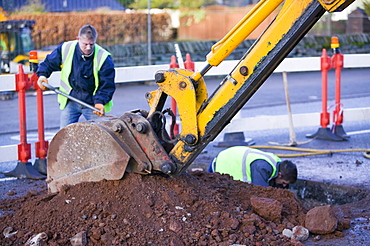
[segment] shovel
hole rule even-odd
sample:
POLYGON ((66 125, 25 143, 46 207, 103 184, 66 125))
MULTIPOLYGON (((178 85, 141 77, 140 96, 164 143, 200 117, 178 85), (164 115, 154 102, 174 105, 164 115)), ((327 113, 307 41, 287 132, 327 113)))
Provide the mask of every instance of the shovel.
MULTIPOLYGON (((42 85, 58 94, 62 95, 68 98, 69 99, 74 101, 84 106, 93 110, 94 111, 100 112, 100 110, 82 101, 67 94, 54 87, 47 83, 43 82, 42 81, 42 85)), ((103 115, 104 117, 104 114, 103 115)))

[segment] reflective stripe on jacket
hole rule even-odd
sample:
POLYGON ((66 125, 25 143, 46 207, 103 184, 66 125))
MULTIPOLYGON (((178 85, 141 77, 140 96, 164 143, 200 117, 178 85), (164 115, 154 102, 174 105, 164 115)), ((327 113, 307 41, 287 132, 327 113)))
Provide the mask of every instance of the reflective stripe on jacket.
MULTIPOLYGON (((61 75, 60 90, 66 94, 70 94, 72 88, 69 82, 69 77, 71 73, 72 69, 72 63, 74 54, 78 41, 74 40, 75 41, 71 41, 65 42, 62 46, 62 62, 61 75)), ((97 90, 99 86, 99 78, 98 73, 106 59, 111 53, 108 52, 99 45, 95 44, 94 47, 93 70, 93 73, 95 85, 95 89, 92 95, 95 95, 97 90)), ((58 101, 60 105, 60 109, 63 110, 66 106, 68 99, 62 95, 58 95, 58 101)), ((109 112, 113 104, 110 100, 104 107, 104 112, 109 112)))
POLYGON ((262 159, 269 163, 272 167, 273 171, 269 179, 270 181, 276 174, 277 169, 276 166, 278 162, 281 162, 280 158, 272 153, 262 151, 244 146, 235 146, 222 151, 217 155, 214 165, 213 170, 217 172, 231 175, 234 179, 246 182, 252 182, 251 170, 250 166, 252 162, 258 159, 262 159))

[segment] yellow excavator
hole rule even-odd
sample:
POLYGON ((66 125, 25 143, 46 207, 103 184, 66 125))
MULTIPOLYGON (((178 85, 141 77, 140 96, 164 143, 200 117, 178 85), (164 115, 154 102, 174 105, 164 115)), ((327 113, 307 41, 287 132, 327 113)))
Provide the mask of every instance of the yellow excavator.
POLYGON ((82 182, 106 180, 118 180, 124 177, 125 172, 132 172, 145 175, 162 173, 171 177, 176 177, 183 173, 208 144, 227 126, 235 115, 252 96, 281 62, 321 17, 326 12, 342 11, 355 0, 261 0, 226 36, 214 45, 206 57, 207 65, 200 71, 195 72, 179 68, 158 71, 154 77, 159 89, 145 94, 149 106, 148 110, 135 110, 125 113, 119 117, 103 117, 98 120, 72 124, 60 130, 51 141, 48 152, 47 181, 49 192, 59 192, 63 185, 72 185, 82 182), (226 77, 221 81, 219 86, 209 96, 203 76, 213 67, 217 66, 272 13, 276 15, 274 19, 226 77), (181 133, 173 135, 175 117, 172 111, 163 107, 168 96, 174 98, 177 104, 179 117, 181 121, 181 133), (172 127, 166 131, 166 118, 171 119, 172 127))
MULTIPOLYGON (((5 11, 0 7, 0 74, 18 73, 18 64, 24 64, 27 69, 29 66, 29 52, 35 49, 34 43, 32 39, 32 31, 36 21, 30 20, 9 20, 5 11)), ((0 100, 5 100, 12 99, 15 92, 10 91, 8 92, 0 92, 0 100)), ((43 60, 50 51, 38 51, 39 59, 43 60)))
MULTIPOLYGON (((34 20, 10 20, 6 12, 0 7, 0 67, 1 73, 18 73, 18 64, 20 63, 29 66, 29 52, 36 49, 32 37, 32 31, 35 24, 36 24, 34 20)), ((38 51, 38 56, 39 60, 43 60, 51 51, 38 51)))
POLYGON ((0 6, 0 65, 1 73, 13 73, 17 71, 12 71, 12 67, 17 68, 17 64, 21 63, 23 64, 27 64, 29 60, 29 52, 35 49, 31 33, 36 21, 28 20, 8 20, 7 14, 0 6))
MULTIPOLYGON (((5 74, 16 73, 18 65, 19 64, 29 65, 29 52, 34 49, 34 47, 31 36, 31 30, 35 22, 28 20, 5 20, 0 22, 0 74, 5 74)), ((15 92, 13 91, 4 91, 0 93, 0 100, 9 100, 13 99, 15 92)))

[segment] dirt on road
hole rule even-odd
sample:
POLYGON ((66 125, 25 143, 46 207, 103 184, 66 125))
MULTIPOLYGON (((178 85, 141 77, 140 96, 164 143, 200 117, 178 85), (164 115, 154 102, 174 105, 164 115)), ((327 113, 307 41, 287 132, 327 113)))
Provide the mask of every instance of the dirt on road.
MULTIPOLYGON (((146 176, 135 174, 126 174, 123 180, 84 183, 64 188, 60 193, 48 194, 46 185, 42 185, 28 192, 26 196, 14 197, 9 193, 9 199, 5 199, 0 202, 1 215, 0 220, 0 245, 169 245, 173 246, 192 245, 310 245, 336 245, 328 243, 345 238, 344 233, 338 230, 327 235, 311 235, 307 241, 301 242, 282 235, 283 229, 291 229, 295 226, 303 225, 308 208, 304 207, 290 190, 257 186, 232 180, 231 176, 197 171, 184 174, 175 179, 154 175, 146 176), (251 204, 256 198, 265 203, 265 214, 256 211, 251 204), (272 201, 281 204, 281 214, 276 216, 268 209, 273 206, 272 201)), ((342 218, 369 217, 369 198, 367 197, 357 204, 338 206, 334 208, 337 216, 342 218)))

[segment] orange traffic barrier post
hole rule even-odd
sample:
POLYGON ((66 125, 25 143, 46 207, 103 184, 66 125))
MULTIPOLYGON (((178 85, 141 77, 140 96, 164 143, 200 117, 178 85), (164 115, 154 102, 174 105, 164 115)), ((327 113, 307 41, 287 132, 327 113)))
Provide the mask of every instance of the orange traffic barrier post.
POLYGON ((5 176, 12 177, 24 178, 35 179, 44 179, 47 177, 36 171, 29 160, 31 157, 31 145, 27 141, 26 113, 26 102, 25 95, 26 91, 32 86, 28 78, 27 74, 24 73, 23 65, 19 64, 18 68, 18 72, 15 76, 16 89, 18 93, 19 110, 20 132, 20 143, 18 146, 18 162, 16 168, 8 173, 4 173, 5 176))
POLYGON ((328 90, 328 72, 331 68, 331 64, 330 59, 327 55, 326 49, 323 49, 322 54, 321 61, 322 81, 322 112, 320 115, 320 124, 322 128, 326 128, 329 125, 330 121, 330 115, 327 110, 327 104, 328 96, 327 98, 328 90))
POLYGON ((31 157, 30 143, 29 145, 27 142, 27 138, 26 115, 26 104, 25 93, 31 86, 28 82, 28 77, 24 72, 22 65, 19 65, 19 73, 15 75, 16 77, 16 89, 18 92, 18 107, 19 111, 20 131, 20 143, 18 146, 18 157, 19 161, 23 162, 27 162, 31 157))
POLYGON ((332 60, 332 66, 335 70, 336 85, 335 88, 335 109, 333 112, 333 125, 331 131, 337 136, 345 139, 350 137, 346 133, 342 125, 343 121, 343 112, 342 105, 340 101, 341 87, 341 70, 343 69, 344 65, 344 57, 340 50, 340 46, 338 37, 332 37, 331 42, 331 46, 333 53, 332 60))
MULTIPOLYGON (((174 55, 171 56, 170 64, 170 68, 179 68, 179 65, 176 60, 176 56, 174 55)), ((174 98, 171 98, 171 109, 173 113, 175 116, 176 118, 177 112, 177 106, 176 102, 174 98)), ((173 131, 175 136, 179 134, 179 125, 176 123, 175 123, 173 131)))
POLYGON ((37 51, 33 50, 31 52, 30 50, 29 57, 30 67, 30 71, 34 73, 37 71, 38 67, 38 62, 39 64, 37 51))
POLYGON ((328 72, 331 68, 331 62, 330 57, 327 56, 327 52, 325 48, 322 51, 322 55, 320 61, 320 67, 322 74, 322 111, 320 115, 320 124, 321 126, 316 133, 312 134, 307 134, 306 137, 309 138, 321 139, 322 140, 341 141, 344 139, 336 135, 327 127, 330 122, 330 115, 327 110, 327 103, 328 97, 327 99, 328 79, 328 72))
POLYGON ((186 69, 187 69, 191 71, 195 71, 195 64, 196 63, 192 62, 191 57, 189 53, 186 54, 186 59, 184 63, 185 70, 186 69))
POLYGON ((48 141, 45 141, 44 113, 43 92, 41 88, 37 85, 38 77, 36 73, 38 66, 38 56, 37 51, 30 51, 30 67, 33 72, 31 76, 30 75, 30 80, 33 86, 36 91, 37 111, 38 123, 38 140, 35 144, 35 154, 37 158, 33 165, 36 170, 42 174, 47 175, 47 161, 48 141))
POLYGON ((179 65, 176 60, 176 56, 174 55, 172 55, 170 61, 170 68, 179 68, 179 65))

